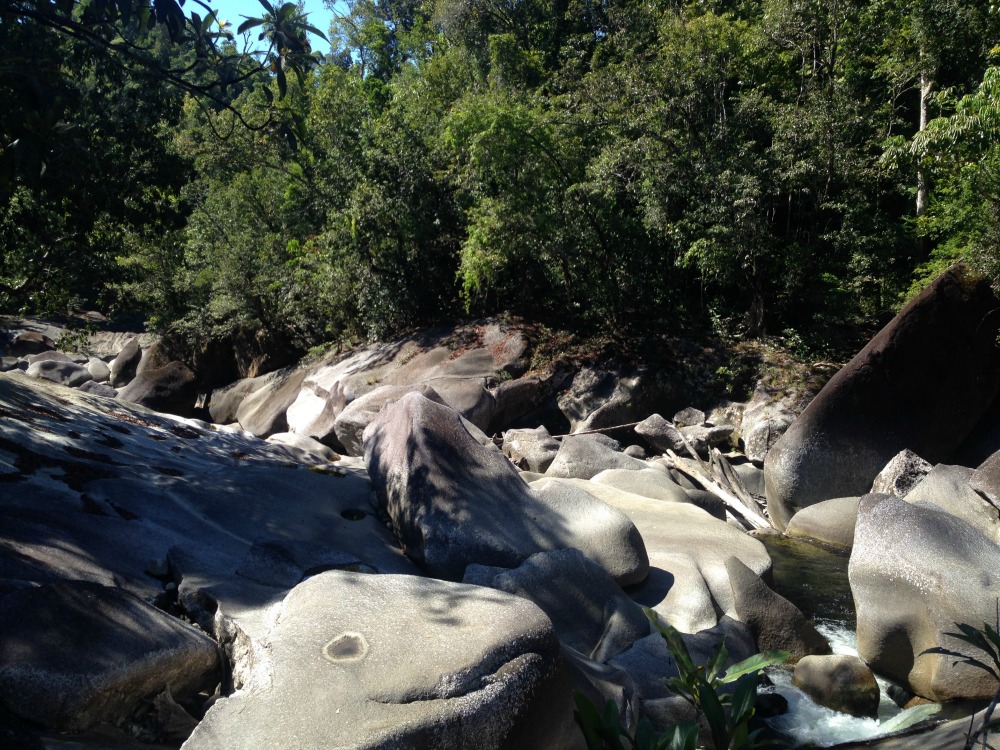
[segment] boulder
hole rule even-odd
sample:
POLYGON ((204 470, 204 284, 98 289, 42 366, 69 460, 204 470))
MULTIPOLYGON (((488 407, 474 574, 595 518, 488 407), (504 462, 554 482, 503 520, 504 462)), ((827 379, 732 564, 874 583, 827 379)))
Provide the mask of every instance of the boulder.
POLYGON ((739 426, 740 439, 744 452, 748 459, 758 464, 763 463, 769 450, 788 429, 798 416, 785 404, 779 400, 775 400, 764 388, 757 390, 743 412, 739 426))
POLYGON ((61 351, 55 350, 50 350, 43 352, 24 356, 23 359, 30 365, 36 362, 41 361, 74 362, 76 361, 67 354, 61 351))
POLYGON ((161 341, 158 341, 143 349, 138 363, 136 367, 136 375, 149 371, 159 369, 169 364, 172 360, 167 352, 166 348, 161 341))
POLYGON ((544 378, 534 375, 530 375, 502 382, 493 389, 494 405, 493 417, 487 431, 491 433, 505 432, 518 423, 521 418, 543 407, 549 400, 555 391, 554 378, 544 378))
POLYGON ((338 461, 342 457, 328 447, 314 439, 301 435, 286 432, 272 434, 267 438, 267 442, 292 449, 294 455, 308 463, 316 463, 338 461))
POLYGON ((944 634, 955 631, 958 623, 976 627, 995 622, 996 602, 1000 595, 1000 581, 995 574, 1000 567, 1000 548, 965 521, 935 507, 917 505, 892 496, 870 494, 861 498, 848 575, 857 610, 858 655, 878 673, 908 687, 913 693, 938 702, 963 698, 986 699, 996 694, 997 681, 983 671, 964 664, 954 664, 955 657, 924 653, 929 648, 945 647, 982 659, 982 654, 970 651, 960 642, 944 634))
POLYGON ((703 425, 706 421, 706 416, 704 412, 693 407, 687 407, 674 414, 672 421, 680 427, 687 426, 696 426, 703 425))
POLYGON ((650 634, 651 626, 641 607, 631 600, 604 570, 575 549, 536 553, 514 570, 472 565, 466 569, 464 582, 496 589, 530 600, 538 606, 552 622, 557 636, 562 644, 597 662, 604 662, 628 648, 637 640, 650 634))
POLYGON ((220 424, 231 424, 237 422, 237 413, 242 402, 247 396, 263 387, 270 380, 267 375, 254 378, 248 378, 242 379, 222 388, 212 390, 208 406, 209 413, 213 423, 220 424))
POLYGON ((795 605, 769 588, 761 578, 735 557, 729 557, 726 565, 733 591, 735 612, 752 633, 760 651, 780 650, 787 651, 790 655, 789 663, 795 663, 807 655, 831 653, 830 645, 795 605))
POLYGON ((627 593, 639 604, 651 608, 666 622, 685 633, 694 633, 716 626, 722 613, 735 617, 735 600, 725 561, 734 554, 759 576, 770 569, 771 561, 763 544, 736 527, 718 519, 693 504, 652 499, 590 481, 554 479, 547 477, 531 485, 547 490, 553 485, 567 485, 584 491, 625 514, 635 525, 644 541, 650 563, 649 576, 641 584, 627 588, 627 593))
POLYGON ((140 345, 139 337, 133 337, 124 346, 112 362, 110 368, 110 385, 118 390, 128 384, 136 376, 136 370, 141 359, 142 352, 140 345))
POLYGON ((86 364, 86 366, 91 375, 93 380, 98 383, 107 383, 110 379, 110 368, 104 361, 98 358, 91 357, 86 364))
POLYGON ((657 411, 665 400, 672 400, 674 393, 673 384, 662 381, 655 370, 644 368, 628 368, 616 371, 593 367, 582 367, 558 395, 558 407, 569 423, 569 433, 633 423, 657 411))
POLYGON ((625 455, 619 449, 617 442, 606 436, 598 434, 590 435, 567 435, 561 440, 558 451, 545 473, 548 477, 588 479, 607 469, 643 470, 649 467, 645 462, 625 455))
POLYGON ((105 382, 101 383, 92 380, 83 383, 78 389, 82 392, 92 394, 106 398, 113 399, 117 397, 118 391, 105 382))
POLYGON ((1000 451, 997 451, 980 464, 975 470, 970 481, 970 487, 982 495, 994 505, 1000 508, 1000 451))
POLYGON ((153 410, 185 416, 190 416, 194 413, 195 401, 197 397, 196 375, 181 362, 173 362, 157 370, 148 370, 138 375, 127 385, 119 391, 117 398, 121 401, 140 405, 153 410))
POLYGON ((904 497, 907 502, 927 507, 940 508, 964 520, 993 542, 1000 543, 1000 510, 971 487, 971 480, 974 475, 974 470, 966 467, 938 464, 904 497))
POLYGON ((535 429, 512 429, 504 433, 502 448, 504 455, 508 457, 514 465, 520 469, 543 474, 548 469, 558 452, 561 444, 551 436, 543 425, 535 429))
POLYGON ((932 465, 909 450, 903 450, 891 459, 875 478, 870 491, 876 494, 887 494, 904 497, 932 470, 932 465))
POLYGON ((444 404, 443 400, 434 388, 426 384, 417 385, 381 386, 356 399, 346 406, 334 422, 337 439, 348 455, 359 456, 363 454, 363 437, 364 431, 386 405, 396 401, 408 393, 415 392, 439 404, 444 404))
POLYGON ((829 382, 769 452, 764 466, 770 516, 780 530, 797 510, 828 498, 864 495, 887 462, 906 447, 932 463, 944 462, 962 443, 995 399, 1000 381, 1000 348, 996 343, 1000 318, 991 313, 999 306, 988 282, 961 265, 950 268, 915 298, 829 382))
POLYGON ((674 502, 689 502, 690 498, 683 488, 676 484, 668 474, 660 470, 649 468, 644 468, 638 471, 629 469, 609 469, 601 472, 593 477, 591 481, 596 484, 606 485, 633 494, 653 499, 674 502))
POLYGON ((260 437, 266 437, 275 433, 289 431, 285 412, 298 395, 306 372, 301 369, 287 369, 268 374, 263 385, 245 396, 241 401, 236 411, 237 420, 244 429, 260 437))
POLYGON ((817 703, 833 710, 861 717, 877 717, 880 696, 880 691, 873 672, 865 663, 855 656, 840 654, 805 656, 796 664, 792 678, 793 685, 807 694, 817 703))
POLYGON ((790 519, 785 530, 786 536, 814 540, 839 549, 848 550, 853 547, 858 508, 860 498, 854 497, 830 499, 801 509, 790 519))
POLYGON ((87 367, 71 362, 56 360, 41 360, 29 365, 25 373, 30 377, 47 380, 62 385, 70 387, 77 387, 93 379, 87 367))
POLYGON ((588 494, 567 486, 539 492, 528 487, 502 453, 482 446, 469 434, 458 415, 452 410, 413 391, 385 407, 367 429, 364 438, 365 459, 379 508, 390 517, 408 555, 435 577, 460 581, 469 563, 513 568, 538 551, 575 547, 624 585, 636 583, 645 577, 649 564, 639 532, 623 514, 603 504, 588 494))
POLYGON ((500 748, 575 748, 583 744, 572 717, 572 703, 555 635, 544 613, 528 601, 499 591, 411 576, 369 575, 336 571, 316 575, 296 587, 281 603, 254 679, 230 697, 217 700, 185 745, 186 750, 270 750, 293 743, 296 748, 414 748, 436 747, 469 750, 500 748))
POLYGON ((53 339, 48 336, 36 331, 25 330, 16 333, 6 348, 6 354, 10 356, 21 357, 26 355, 35 354, 55 349, 55 343, 53 339))
POLYGON ((176 696, 198 687, 214 670, 218 661, 216 644, 201 632, 120 589, 83 581, 68 581, 15 590, 0 596, 0 704, 22 718, 61 731, 83 730, 100 722, 123 719, 144 699, 168 689, 176 696))

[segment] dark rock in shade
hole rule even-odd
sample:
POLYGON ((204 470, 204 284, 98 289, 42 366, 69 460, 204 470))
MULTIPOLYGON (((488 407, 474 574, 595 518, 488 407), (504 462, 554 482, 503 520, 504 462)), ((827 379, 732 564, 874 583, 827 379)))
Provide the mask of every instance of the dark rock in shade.
POLYGON ((48 360, 62 362, 74 362, 74 359, 65 353, 57 350, 52 350, 34 354, 26 355, 24 358, 29 365, 36 363, 35 362, 48 360))
POLYGON ((153 410, 183 416, 190 416, 194 413, 195 401, 197 397, 197 388, 195 376, 185 365, 179 362, 174 362, 157 370, 150 370, 138 375, 117 394, 119 400, 140 405, 153 410))
POLYGON ((838 654, 806 656, 798 662, 793 673, 793 684, 811 697, 818 704, 837 711, 861 717, 873 717, 877 716, 880 697, 879 687, 871 670, 864 662, 854 656, 838 654))
POLYGON ((850 584, 857 610, 858 655, 878 673, 910 688, 913 693, 939 702, 965 698, 988 699, 997 691, 997 681, 987 673, 943 655, 923 653, 928 649, 941 646, 980 658, 983 654, 944 634, 955 631, 957 622, 978 626, 995 620, 995 606, 1000 593, 1000 548, 967 522, 932 506, 920 506, 892 496, 871 494, 861 498, 849 571, 850 584))
POLYGON ((42 352, 55 349, 55 343, 50 337, 35 331, 21 331, 15 335, 13 339, 7 347, 5 353, 10 356, 18 357, 42 352))
POLYGON ((830 645, 795 605, 769 588, 761 578, 735 557, 730 557, 726 563, 735 601, 735 609, 741 621, 747 625, 755 638, 759 651, 781 650, 789 652, 791 664, 810 654, 830 654, 830 645))
POLYGON ((548 477, 567 478, 590 479, 606 469, 622 469, 641 470, 649 468, 644 461, 630 457, 621 452, 616 441, 599 434, 567 435, 561 441, 556 455, 545 472, 548 477))
POLYGON ((693 407, 687 407, 673 415, 673 422, 682 426, 696 426, 703 425, 706 421, 706 416, 704 412, 693 407))
POLYGON ((121 388, 129 383, 136 376, 136 370, 141 359, 142 352, 139 341, 139 337, 134 337, 128 342, 111 363, 110 383, 113 388, 121 388))
POLYGON ((970 481, 970 486, 986 498, 995 506, 1000 507, 1000 451, 993 454, 975 469, 970 481))
POLYGON ((82 581, 68 581, 13 591, 0 596, 0 702, 18 716, 58 730, 83 730, 97 723, 126 717, 141 700, 169 688, 176 695, 197 687, 217 665, 217 645, 204 634, 122 590, 82 581))
POLYGON ((468 433, 457 413, 416 393, 409 393, 384 408, 364 433, 365 460, 379 507, 389 515, 408 555, 436 577, 460 581, 469 563, 513 568, 536 552, 574 547, 601 566, 623 586, 642 581, 648 569, 648 559, 640 534, 625 515, 573 487, 553 487, 540 492, 528 487, 508 460, 498 451, 482 446, 468 433))
POLYGON ((85 382, 78 387, 80 391, 103 397, 112 399, 117 397, 118 391, 106 383, 99 383, 92 380, 85 382))
POLYGON ((944 461, 962 444, 995 399, 1000 383, 1000 349, 997 345, 1000 306, 987 281, 975 276, 966 267, 957 265, 940 276, 884 328, 862 351, 834 376, 769 452, 764 466, 770 517, 782 530, 796 510, 832 497, 858 496, 868 492, 876 475, 897 452, 907 447, 933 464, 944 461))
POLYGON ((169 356, 165 346, 160 340, 142 350, 136 369, 136 376, 147 371, 159 369, 173 361, 169 356))

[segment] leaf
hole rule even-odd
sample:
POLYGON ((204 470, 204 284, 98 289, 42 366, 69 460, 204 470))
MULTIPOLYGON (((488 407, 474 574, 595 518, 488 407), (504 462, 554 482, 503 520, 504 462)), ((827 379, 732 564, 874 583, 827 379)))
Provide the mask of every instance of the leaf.
POLYGON ((329 43, 329 40, 324 33, 314 26, 307 24, 304 27, 305 30, 319 37, 325 41, 329 43))
POLYGON ((706 679, 710 684, 715 682, 715 681, 724 668, 729 657, 729 653, 726 647, 724 637, 712 657, 706 665, 706 679))
POLYGON ((241 35, 246 32, 255 27, 263 24, 265 20, 258 18, 252 18, 244 17, 247 19, 237 28, 237 33, 241 35))
POLYGON ((698 729, 697 725, 691 722, 681 722, 670 727, 664 735, 663 740, 658 746, 664 750, 695 750, 697 746, 698 734, 698 729))
POLYGON ((744 724, 753 716, 755 709, 758 681, 752 677, 738 682, 731 699, 730 710, 731 722, 734 726, 744 724))
POLYGON ((283 67, 278 66, 276 70, 276 81, 279 92, 279 99, 283 99, 287 93, 287 82, 283 67))
POLYGON ((760 653, 731 666, 719 681, 725 684, 731 683, 746 674, 760 671, 767 667, 779 665, 789 658, 788 652, 777 650, 760 653))
POLYGON ((725 712, 718 695, 708 684, 701 684, 698 690, 698 698, 699 706, 704 714, 712 733, 713 743, 716 748, 729 748, 729 734, 726 719, 725 712))

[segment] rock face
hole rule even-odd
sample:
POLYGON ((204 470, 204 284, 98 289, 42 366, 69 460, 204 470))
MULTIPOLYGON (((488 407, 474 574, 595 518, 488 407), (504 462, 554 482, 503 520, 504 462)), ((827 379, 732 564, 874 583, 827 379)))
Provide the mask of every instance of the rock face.
POLYGON ((217 701, 185 745, 186 750, 268 750, 293 744, 302 750, 335 747, 370 748, 444 748, 476 750, 498 748, 573 748, 583 744, 573 722, 570 695, 562 670, 558 644, 547 617, 529 601, 498 591, 416 577, 326 572, 298 585, 285 599, 267 636, 269 650, 259 678, 229 698, 217 701))
POLYGON ((968 523, 940 509, 916 505, 888 495, 867 495, 861 499, 848 574, 857 609, 858 654, 877 672, 907 686, 915 694, 937 701, 991 697, 997 690, 997 681, 982 671, 963 664, 953 665, 954 657, 922 653, 927 649, 940 646, 965 653, 963 644, 943 634, 956 631, 956 622, 978 627, 995 621, 995 608, 1000 589, 996 571, 1000 569, 1000 548, 968 523))
POLYGON ((549 476, 561 478, 570 478, 589 479, 601 472, 608 469, 644 470, 648 465, 643 461, 628 456, 621 452, 616 441, 603 435, 596 435, 568 435, 562 439, 557 453, 545 472, 549 476))
POLYGON ((83 730, 101 721, 125 717, 142 700, 168 688, 177 695, 197 686, 218 664, 216 643, 199 631, 120 589, 81 581, 68 581, 12 591, 0 596, 0 703, 18 716, 58 730, 83 730))
POLYGON ((769 452, 764 465, 770 516, 781 530, 798 509, 832 497, 858 496, 868 492, 876 475, 895 454, 907 447, 933 464, 946 460, 960 445, 992 403, 1000 384, 1000 350, 997 346, 997 302, 987 282, 958 265, 942 275, 919 295, 831 380, 769 452))
POLYGON ((483 447, 471 437, 454 411, 413 392, 385 408, 364 434, 365 460, 380 508, 388 514, 409 555, 432 575, 449 580, 461 580, 469 563, 513 568, 538 551, 576 547, 624 585, 640 582, 646 576, 648 561, 640 534, 624 515, 583 493, 564 487, 541 493, 531 490, 501 453, 483 447))
POLYGON ((784 533, 790 537, 811 539, 839 549, 848 550, 853 546, 860 497, 849 497, 826 500, 799 510, 789 521, 784 533))
POLYGON ((971 480, 974 475, 974 470, 966 467, 938 464, 905 496, 907 502, 923 506, 942 509, 954 516, 964 520, 993 542, 1000 543, 1000 510, 971 487, 971 480))
POLYGON ((904 498, 931 470, 932 466, 910 450, 903 450, 888 463, 876 477, 871 488, 871 493, 882 494, 889 494, 904 498))
POLYGON ((70 387, 77 387, 93 379, 88 369, 82 365, 71 362, 55 360, 39 360, 28 366, 26 372, 28 376, 47 380, 70 387))
POLYGON ((140 347, 139 337, 134 337, 125 344, 111 364, 110 371, 110 385, 115 388, 121 388, 128 384, 135 376, 138 365, 141 359, 142 351, 140 347))
POLYGON ((817 704, 842 712, 861 717, 874 717, 878 714, 879 688, 874 675, 864 662, 856 657, 845 655, 805 656, 798 662, 793 673, 793 684, 811 697, 817 704))

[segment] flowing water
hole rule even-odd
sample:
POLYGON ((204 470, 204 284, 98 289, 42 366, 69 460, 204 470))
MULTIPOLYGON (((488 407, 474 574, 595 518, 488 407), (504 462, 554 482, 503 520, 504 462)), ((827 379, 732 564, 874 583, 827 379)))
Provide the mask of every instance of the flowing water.
MULTIPOLYGON (((773 561, 773 589, 799 607, 829 641, 834 653, 856 655, 856 616, 847 576, 848 554, 831 551, 799 540, 774 536, 762 538, 773 561)), ((879 680, 882 695, 877 719, 858 718, 819 706, 791 684, 791 671, 778 668, 767 672, 775 686, 764 688, 761 692, 777 692, 788 701, 788 713, 768 720, 772 727, 791 739, 796 747, 829 747, 839 743, 870 738, 902 728, 929 709, 919 708, 903 712, 886 695, 887 683, 879 680)))

